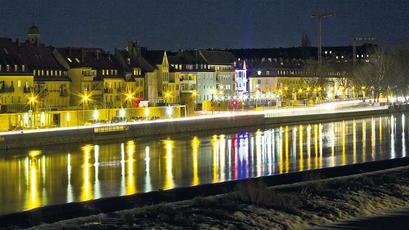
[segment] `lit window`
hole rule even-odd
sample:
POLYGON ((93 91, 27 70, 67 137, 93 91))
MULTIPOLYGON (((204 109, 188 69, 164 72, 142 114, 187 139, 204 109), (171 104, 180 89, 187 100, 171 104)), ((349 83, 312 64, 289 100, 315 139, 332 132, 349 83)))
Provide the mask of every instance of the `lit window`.
POLYGON ((328 54, 328 51, 325 51, 325 54, 328 54))
POLYGON ((72 63, 72 60, 69 58, 66 59, 71 63, 72 63))

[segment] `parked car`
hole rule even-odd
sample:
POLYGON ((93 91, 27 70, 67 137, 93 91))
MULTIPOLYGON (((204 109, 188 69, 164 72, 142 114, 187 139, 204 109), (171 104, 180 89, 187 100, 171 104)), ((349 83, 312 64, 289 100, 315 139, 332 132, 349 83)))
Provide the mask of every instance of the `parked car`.
POLYGON ((117 123, 126 122, 126 118, 125 117, 121 117, 117 116, 115 118, 114 116, 111 120, 111 123, 117 123))
POLYGON ((88 120, 87 123, 86 121, 84 125, 88 125, 99 124, 105 124, 108 122, 104 120, 97 120, 91 119, 93 120, 88 120))

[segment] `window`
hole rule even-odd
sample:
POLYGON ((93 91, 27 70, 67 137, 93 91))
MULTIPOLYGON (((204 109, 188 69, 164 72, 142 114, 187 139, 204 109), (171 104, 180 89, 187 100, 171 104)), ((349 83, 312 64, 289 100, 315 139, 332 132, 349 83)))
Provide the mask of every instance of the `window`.
POLYGON ((22 81, 18 80, 17 85, 20 89, 21 86, 21 82, 22 81))

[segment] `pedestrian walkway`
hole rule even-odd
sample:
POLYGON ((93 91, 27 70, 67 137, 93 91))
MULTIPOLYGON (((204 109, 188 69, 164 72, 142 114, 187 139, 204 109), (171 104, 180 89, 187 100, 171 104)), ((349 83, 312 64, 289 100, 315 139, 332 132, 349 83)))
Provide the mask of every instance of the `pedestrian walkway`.
POLYGON ((383 229, 392 230, 409 230, 409 206, 408 208, 402 209, 397 211, 391 212, 385 214, 377 215, 359 219, 342 222, 335 224, 320 226, 312 228, 314 230, 319 230, 342 229, 358 229, 379 230, 383 229))

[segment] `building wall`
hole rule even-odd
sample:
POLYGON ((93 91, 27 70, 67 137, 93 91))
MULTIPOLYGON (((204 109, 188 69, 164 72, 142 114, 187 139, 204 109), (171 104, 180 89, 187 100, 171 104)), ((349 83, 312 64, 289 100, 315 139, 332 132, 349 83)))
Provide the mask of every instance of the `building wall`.
POLYGON ((145 76, 144 83, 145 81, 144 88, 144 99, 149 101, 151 104, 155 104, 158 100, 158 77, 157 70, 153 71, 155 72, 150 72, 145 74, 145 76))
POLYGON ((96 76, 96 71, 89 67, 82 67, 78 68, 72 68, 68 70, 68 75, 71 80, 71 85, 70 104, 73 106, 77 106, 81 104, 81 95, 84 95, 86 93, 91 93, 93 97, 93 101, 94 100, 101 97, 102 89, 96 84, 95 84, 94 80, 96 76))
POLYGON ((210 101, 216 97, 217 96, 216 85, 216 79, 215 72, 197 72, 197 103, 202 103, 205 101, 210 101))
MULTIPOLYGON (((35 111, 32 113, 24 112, 26 113, 16 113, 0 114, 0 131, 4 131, 13 130, 17 128, 29 129, 34 128, 64 127, 68 127, 81 125, 97 118, 96 120, 107 121, 111 120, 120 114, 120 108, 114 109, 104 109, 76 110, 54 111, 43 111, 45 112, 35 111)), ((153 117, 166 118, 174 118, 181 117, 185 115, 184 107, 180 106, 166 106, 162 107, 136 108, 128 109, 124 109, 125 113, 125 117, 129 120, 133 118, 150 119, 153 117)))
POLYGON ((23 111, 29 108, 27 103, 31 94, 33 93, 34 84, 33 81, 33 75, 10 75, 4 74, 6 75, 0 75, 0 104, 4 110, 10 112, 23 111))
POLYGON ((180 72, 170 72, 169 75, 169 80, 167 84, 167 89, 165 93, 164 94, 164 98, 167 104, 179 104, 180 102, 180 72))
POLYGON ((113 108, 118 108, 122 107, 125 101, 124 102, 125 84, 125 80, 122 78, 104 78, 103 81, 104 88, 103 93, 103 103, 102 107, 113 108))
POLYGON ((38 108, 43 108, 47 109, 56 108, 65 108, 70 106, 70 81, 63 81, 57 80, 55 81, 49 80, 45 81, 35 81, 35 85, 36 93, 39 98, 38 102, 36 106, 38 108))

